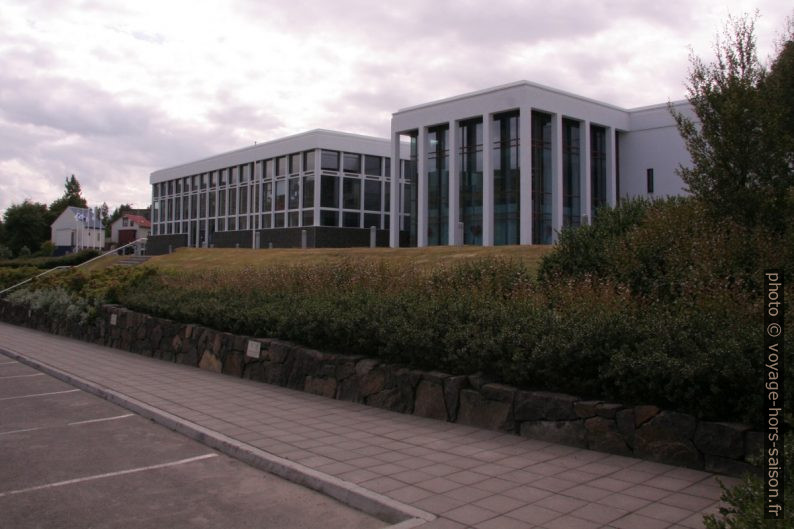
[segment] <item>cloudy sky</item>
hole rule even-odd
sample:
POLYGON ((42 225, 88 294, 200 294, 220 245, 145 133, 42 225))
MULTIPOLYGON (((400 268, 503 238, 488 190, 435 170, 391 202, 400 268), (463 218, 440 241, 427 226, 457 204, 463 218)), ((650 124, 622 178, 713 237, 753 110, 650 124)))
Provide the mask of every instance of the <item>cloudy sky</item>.
POLYGON ((628 108, 684 98, 689 49, 709 59, 715 35, 729 14, 761 11, 757 29, 761 57, 768 57, 791 9, 790 0, 725 1, 545 0, 401 0, 394 2, 363 0, 229 0, 216 2, 195 0, 3 0, 0 6, 0 211, 26 198, 49 203, 62 194, 65 177, 75 173, 90 204, 130 202, 139 207, 149 206, 148 177, 152 170, 318 127, 383 136, 388 135, 390 114, 400 108, 524 78, 628 108))

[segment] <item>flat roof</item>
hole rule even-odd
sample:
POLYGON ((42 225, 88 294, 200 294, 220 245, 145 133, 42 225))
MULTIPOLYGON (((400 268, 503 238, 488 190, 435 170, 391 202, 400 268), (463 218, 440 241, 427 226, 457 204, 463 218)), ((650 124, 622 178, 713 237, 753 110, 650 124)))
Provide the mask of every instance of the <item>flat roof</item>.
MULTIPOLYGON (((668 102, 634 108, 625 108, 570 92, 526 80, 520 80, 514 82, 465 93, 399 109, 393 115, 435 106, 441 104, 477 97, 504 90, 523 86, 527 86, 577 99, 586 102, 629 113, 639 111, 649 110, 666 107, 668 102)), ((679 106, 688 102, 685 100, 676 100, 671 103, 675 106, 679 106)))

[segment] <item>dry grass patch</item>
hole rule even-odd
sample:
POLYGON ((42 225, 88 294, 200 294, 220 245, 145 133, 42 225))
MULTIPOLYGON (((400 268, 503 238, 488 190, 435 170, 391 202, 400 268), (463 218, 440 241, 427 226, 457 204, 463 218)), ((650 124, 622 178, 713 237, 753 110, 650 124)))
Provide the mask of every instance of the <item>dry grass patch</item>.
POLYGON ((351 260, 384 261, 391 264, 410 264, 423 268, 445 264, 449 265, 473 259, 494 257, 512 259, 522 262, 535 271, 544 255, 551 251, 552 246, 510 246, 490 247, 468 246, 444 246, 420 248, 374 248, 314 249, 211 249, 179 248, 172 254, 152 257, 146 264, 163 269, 180 270, 229 269, 255 268, 282 265, 298 265, 341 262, 351 260))

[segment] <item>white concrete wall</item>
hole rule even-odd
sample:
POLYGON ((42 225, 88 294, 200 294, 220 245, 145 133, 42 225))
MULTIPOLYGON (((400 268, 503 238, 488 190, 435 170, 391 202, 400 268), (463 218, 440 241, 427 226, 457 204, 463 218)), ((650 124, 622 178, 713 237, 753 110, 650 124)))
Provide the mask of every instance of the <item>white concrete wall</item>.
MULTIPOLYGON (((658 105, 631 111, 631 129, 620 136, 620 193, 622 197, 644 196, 649 198, 686 194, 685 185, 676 172, 680 164, 686 166, 691 165, 691 160, 667 105, 658 105), (647 180, 646 175, 649 168, 654 169, 654 194, 647 194, 647 180)), ((676 110, 694 118, 692 111, 687 103, 679 102, 673 105, 676 110)))

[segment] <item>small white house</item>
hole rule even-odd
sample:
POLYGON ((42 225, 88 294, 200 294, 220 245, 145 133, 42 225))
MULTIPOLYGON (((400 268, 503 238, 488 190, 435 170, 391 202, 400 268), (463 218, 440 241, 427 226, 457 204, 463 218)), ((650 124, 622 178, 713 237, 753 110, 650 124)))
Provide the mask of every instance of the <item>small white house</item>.
POLYGON ((111 225, 111 233, 110 242, 120 246, 135 241, 135 240, 148 237, 151 227, 151 222, 143 216, 132 214, 123 214, 120 218, 114 221, 111 225))
POLYGON ((79 208, 70 206, 65 209, 51 225, 51 239, 55 249, 55 255, 61 255, 78 251, 88 248, 102 250, 104 241, 104 229, 97 210, 89 208, 79 208))

